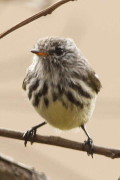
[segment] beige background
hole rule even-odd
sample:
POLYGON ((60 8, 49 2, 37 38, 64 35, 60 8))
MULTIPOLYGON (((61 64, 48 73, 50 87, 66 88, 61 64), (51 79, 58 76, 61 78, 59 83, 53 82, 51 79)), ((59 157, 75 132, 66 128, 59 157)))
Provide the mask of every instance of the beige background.
MULTIPOLYGON (((84 54, 87 57, 98 74, 101 80, 103 87, 99 95, 95 111, 91 121, 87 124, 87 128, 91 135, 94 141, 94 144, 109 147, 120 148, 120 0, 78 0, 80 1, 70 2, 59 8, 51 15, 41 18, 14 32, 0 40, 0 127, 8 128, 16 130, 25 131, 34 125, 38 124, 41 120, 39 116, 28 101, 24 93, 21 88, 22 81, 25 75, 26 69, 31 62, 32 56, 30 50, 38 38, 46 36, 61 36, 73 38, 84 54)), ((0 152, 13 157, 17 161, 21 162, 34 167, 40 171, 44 172, 54 180, 117 180, 120 175, 120 160, 118 159, 112 160, 108 158, 96 155, 94 155, 94 159, 81 152, 40 144, 29 145, 25 149, 23 142, 5 138, 0 138, 0 152)), ((0 4, 0 33, 12 26, 30 16, 38 11, 27 6, 25 4, 12 2, 8 3, 3 1, 0 4)), ((45 135, 59 135, 76 141, 82 141, 86 138, 82 130, 78 133, 73 132, 64 132, 57 134, 55 130, 47 124, 44 128, 39 129, 38 133, 45 135)))

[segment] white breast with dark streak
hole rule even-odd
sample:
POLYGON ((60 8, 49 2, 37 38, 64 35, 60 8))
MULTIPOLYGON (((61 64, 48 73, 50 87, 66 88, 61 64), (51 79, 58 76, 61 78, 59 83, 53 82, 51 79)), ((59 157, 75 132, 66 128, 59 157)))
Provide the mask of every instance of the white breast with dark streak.
MULTIPOLYGON (((48 123, 57 128, 64 130, 66 130, 78 127, 87 122, 90 118, 93 112, 95 105, 96 97, 96 93, 82 81, 81 80, 82 87, 91 92, 92 98, 83 97, 74 90, 71 88, 69 88, 64 91, 69 92, 74 96, 74 97, 82 106, 76 105, 69 100, 65 93, 65 92, 58 98, 55 100, 53 100, 53 91, 52 87, 49 88, 47 94, 40 97, 40 100, 38 105, 36 106, 34 106, 36 110, 48 123)), ((38 88, 37 90, 33 92, 32 97, 31 101, 34 102, 34 96, 33 94, 35 94, 40 91, 39 90, 38 88)), ((55 92, 58 93, 58 92, 56 88, 55 92)))

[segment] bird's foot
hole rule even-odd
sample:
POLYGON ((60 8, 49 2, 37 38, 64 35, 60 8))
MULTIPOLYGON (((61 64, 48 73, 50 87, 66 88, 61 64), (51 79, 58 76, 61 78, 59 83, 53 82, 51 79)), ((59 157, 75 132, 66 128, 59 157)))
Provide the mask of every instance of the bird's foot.
POLYGON ((84 141, 84 147, 87 147, 87 151, 88 157, 90 154, 93 159, 93 156, 94 151, 93 146, 93 140, 90 138, 88 138, 87 141, 84 141))
POLYGON ((48 123, 45 122, 44 120, 44 122, 37 125, 33 127, 24 133, 23 137, 24 139, 24 145, 26 146, 28 141, 32 142, 31 143, 31 145, 32 145, 34 141, 36 136, 36 132, 38 128, 48 123))
POLYGON ((33 127, 25 132, 23 136, 24 140, 24 144, 26 148, 26 146, 28 141, 30 141, 32 146, 33 143, 36 135, 36 133, 37 129, 35 125, 34 127, 33 127))

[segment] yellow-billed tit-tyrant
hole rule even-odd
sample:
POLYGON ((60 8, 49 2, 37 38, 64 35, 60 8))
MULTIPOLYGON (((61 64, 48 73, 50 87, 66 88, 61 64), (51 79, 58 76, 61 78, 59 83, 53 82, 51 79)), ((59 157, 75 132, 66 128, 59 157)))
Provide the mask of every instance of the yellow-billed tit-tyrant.
POLYGON ((34 140, 36 133, 36 129, 48 123, 54 127, 63 130, 69 130, 77 127, 81 127, 84 131, 88 138, 86 142, 91 145, 92 144, 92 140, 89 136, 85 128, 85 124, 91 117, 94 110, 96 101, 97 95, 101 88, 101 84, 98 77, 93 69, 81 52, 72 39, 67 38, 55 37, 46 37, 38 40, 34 47, 31 51, 34 55, 32 64, 28 67, 27 71, 26 76, 23 82, 23 89, 27 92, 28 97, 35 109, 45 121, 38 125, 33 127, 24 134, 25 146, 30 137, 34 140))

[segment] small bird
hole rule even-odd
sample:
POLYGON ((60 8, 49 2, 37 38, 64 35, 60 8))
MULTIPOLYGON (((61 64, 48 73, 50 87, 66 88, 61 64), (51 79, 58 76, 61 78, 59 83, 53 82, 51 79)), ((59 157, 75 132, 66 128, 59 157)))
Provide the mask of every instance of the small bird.
POLYGON ((91 117, 95 107, 96 99, 97 95, 101 88, 101 84, 99 79, 97 75, 94 71, 91 66, 81 52, 72 39, 59 37, 46 37, 38 40, 31 52, 34 53, 33 61, 27 70, 26 76, 23 82, 22 88, 26 90, 28 97, 35 109, 45 120, 44 122, 38 125, 33 127, 24 134, 25 143, 25 147, 28 141, 31 137, 33 143, 35 137, 37 128, 38 128, 48 123, 54 127, 63 130, 67 130, 72 129, 77 127, 81 127, 84 131, 88 138, 86 143, 92 146, 92 140, 88 134, 85 128, 85 124, 91 117))

